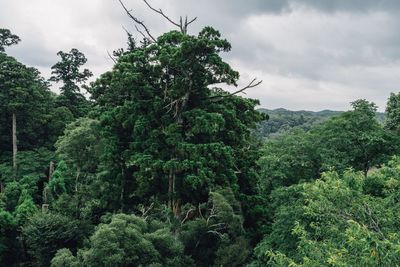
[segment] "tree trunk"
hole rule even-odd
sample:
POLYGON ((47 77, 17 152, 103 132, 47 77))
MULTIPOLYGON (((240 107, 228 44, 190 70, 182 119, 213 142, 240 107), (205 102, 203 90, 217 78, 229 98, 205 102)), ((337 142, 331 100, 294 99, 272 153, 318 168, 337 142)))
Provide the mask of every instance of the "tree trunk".
POLYGON ((173 207, 173 173, 172 168, 169 172, 169 178, 168 176, 169 180, 168 193, 168 206, 172 211, 173 207))
POLYGON ((79 192, 78 191, 78 187, 80 172, 80 167, 77 167, 77 173, 75 181, 75 193, 79 192))
POLYGON ((16 125, 16 116, 15 112, 13 112, 12 117, 12 134, 13 152, 13 165, 14 179, 15 179, 17 168, 17 142, 16 125))
POLYGON ((48 180, 49 181, 51 180, 54 170, 54 162, 52 161, 50 161, 49 169, 48 180))

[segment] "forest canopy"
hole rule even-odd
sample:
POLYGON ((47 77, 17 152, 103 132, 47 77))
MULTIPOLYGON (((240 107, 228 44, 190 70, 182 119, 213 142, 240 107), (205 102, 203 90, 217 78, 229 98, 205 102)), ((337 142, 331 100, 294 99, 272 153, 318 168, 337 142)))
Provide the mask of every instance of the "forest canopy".
POLYGON ((208 26, 193 35, 187 29, 196 19, 185 19, 175 22, 162 11, 145 2, 149 8, 176 28, 157 36, 121 2, 122 7, 139 31, 140 39, 128 32, 128 46, 112 52, 113 67, 89 83, 92 72, 85 67, 87 60, 84 54, 76 48, 58 52, 59 60, 51 68, 51 77, 47 81, 36 68, 27 66, 7 53, 8 47, 19 43, 21 38, 7 29, 0 29, 0 266, 327 266, 396 266, 400 260, 399 220, 400 164, 400 93, 392 93, 388 100, 385 114, 377 113, 377 105, 364 99, 354 99, 351 110, 343 112, 324 111, 320 113, 258 110, 259 100, 243 97, 242 93, 262 83, 254 78, 247 86, 239 87, 240 75, 222 56, 231 51, 231 45, 218 30, 208 26), (51 91, 51 82, 60 85, 60 94, 51 91))

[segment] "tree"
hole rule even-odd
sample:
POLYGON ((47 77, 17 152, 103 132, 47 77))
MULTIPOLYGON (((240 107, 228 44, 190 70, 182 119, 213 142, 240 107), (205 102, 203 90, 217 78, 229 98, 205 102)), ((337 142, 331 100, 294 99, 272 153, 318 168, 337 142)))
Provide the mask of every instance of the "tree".
POLYGON ((172 267, 185 266, 192 266, 192 262, 190 258, 183 255, 183 244, 177 240, 166 226, 161 223, 156 221, 148 222, 142 218, 133 215, 121 214, 116 214, 111 217, 111 221, 99 225, 91 237, 87 248, 78 251, 78 258, 73 257, 70 252, 64 249, 58 252, 52 261, 53 265, 57 262, 67 262, 74 263, 78 262, 84 266, 168 266, 172 267))
POLYGON ((20 38, 16 35, 12 34, 10 30, 2 28, 0 28, 0 53, 5 51, 5 47, 6 47, 17 44, 20 42, 20 38))
POLYGON ((100 161, 99 159, 102 147, 101 137, 99 131, 99 121, 87 118, 80 118, 67 126, 65 130, 64 135, 59 138, 55 145, 57 152, 65 161, 70 163, 76 167, 76 173, 75 190, 78 191, 78 184, 81 173, 94 173, 100 161))
POLYGON ((12 147, 14 176, 16 174, 17 168, 17 118, 21 125, 28 127, 20 127, 20 136, 24 136, 24 140, 30 140, 30 146, 33 143, 40 144, 37 137, 45 130, 46 120, 46 116, 49 112, 51 102, 49 89, 37 70, 33 68, 29 68, 24 65, 13 58, 3 53, 0 53, 0 108, 2 117, 6 116, 11 119, 12 147), (38 132, 30 131, 41 126, 43 127, 38 132))
POLYGON ((102 111, 100 120, 106 135, 113 141, 113 151, 108 151, 106 155, 111 155, 112 169, 119 168, 114 172, 120 177, 121 191, 121 205, 128 194, 137 198, 154 195, 167 202, 177 216, 181 206, 185 202, 197 203, 207 199, 208 191, 216 186, 237 186, 238 175, 241 171, 241 163, 235 156, 243 153, 251 133, 248 127, 255 127, 257 122, 263 119, 262 115, 254 110, 257 101, 242 98, 219 89, 210 89, 214 84, 223 83, 236 85, 239 75, 223 60, 218 53, 230 51, 230 44, 220 37, 220 33, 207 26, 197 37, 174 31, 160 36, 156 42, 140 47, 120 57, 112 72, 106 74, 92 85, 90 92, 102 111), (128 186, 127 181, 131 179, 132 175, 134 183, 128 186), (130 192, 125 189, 134 190, 130 192))
POLYGON ((272 190, 282 186, 287 186, 317 178, 320 174, 321 160, 317 152, 317 148, 315 145, 315 137, 301 129, 294 129, 269 140, 264 145, 262 155, 257 163, 260 165, 261 170, 260 174, 262 178, 259 183, 261 189, 265 192, 269 192, 272 190))
POLYGON ((366 176, 369 169, 384 162, 396 151, 396 143, 393 136, 385 131, 375 118, 376 109, 376 105, 365 100, 357 100, 351 104, 355 110, 343 113, 324 123, 319 125, 312 130, 314 137, 314 142, 318 149, 317 153, 321 155, 322 159, 322 170, 327 170, 331 167, 335 167, 338 171, 342 171, 349 167, 353 167, 354 169, 363 171, 366 176))
POLYGON ((37 213, 22 227, 22 237, 27 246, 27 250, 33 259, 36 266, 49 266, 51 260, 58 249, 65 248, 74 248, 78 247, 82 239, 82 230, 78 221, 77 221, 65 216, 48 212, 49 213, 37 213))
POLYGON ((270 232, 265 235, 264 240, 254 249, 258 259, 251 266, 394 266, 399 260, 398 250, 400 243, 397 233, 399 205, 397 201, 399 184, 399 161, 395 158, 388 166, 376 171, 367 178, 360 172, 346 171, 343 175, 339 175, 335 172, 324 173, 321 179, 284 188, 277 189, 273 194, 272 198, 273 216, 274 220, 270 228, 270 232), (386 192, 384 195, 372 195, 365 190, 368 180, 375 180, 377 176, 383 176, 382 185, 386 192))
POLYGON ((56 54, 61 57, 61 61, 52 66, 52 75, 49 81, 53 81, 57 83, 61 81, 64 85, 60 88, 61 94, 59 98, 60 105, 68 108, 73 113, 75 117, 79 117, 86 113, 87 106, 88 104, 85 98, 80 92, 79 84, 81 84, 88 80, 93 75, 88 69, 80 70, 83 65, 87 62, 85 55, 77 49, 73 48, 68 53, 60 51, 56 54))
POLYGON ((398 133, 400 129, 400 93, 395 94, 391 93, 387 103, 386 110, 385 127, 390 130, 395 132, 398 133))

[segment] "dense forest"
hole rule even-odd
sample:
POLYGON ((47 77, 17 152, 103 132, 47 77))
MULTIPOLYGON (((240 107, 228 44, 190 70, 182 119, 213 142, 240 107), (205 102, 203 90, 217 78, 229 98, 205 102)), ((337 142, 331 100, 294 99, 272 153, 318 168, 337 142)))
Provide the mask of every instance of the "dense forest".
MULTIPOLYGON (((316 112, 303 110, 299 111, 293 111, 282 108, 274 109, 272 110, 263 108, 259 108, 258 111, 267 115, 268 115, 268 120, 265 120, 259 123, 257 127, 257 133, 262 137, 272 137, 278 135, 294 128, 300 128, 307 131, 311 129, 315 125, 321 123, 334 116, 336 116, 342 113, 341 111, 324 110, 316 112)), ((379 122, 384 123, 384 113, 377 112, 376 117, 379 122)))
MULTIPOLYGON (((0 266, 242 266, 398 266, 400 261, 400 111, 400 93, 393 92, 388 98, 385 114, 377 114, 377 105, 362 99, 353 99, 351 111, 293 112, 285 110, 258 110, 259 100, 244 98, 240 93, 261 83, 254 79, 246 87, 238 88, 239 74, 222 57, 232 49, 230 43, 214 28, 206 27, 195 35, 189 34, 187 28, 194 20, 169 21, 177 28, 156 37, 133 13, 125 9, 144 38, 135 38, 128 32, 127 47, 116 50, 111 56, 115 63, 113 68, 90 83, 91 71, 85 68, 86 56, 76 48, 58 53, 59 59, 52 67, 50 80, 43 78, 37 69, 27 66, 7 53, 7 47, 20 43, 20 38, 8 29, 0 30, 0 266), (60 93, 56 94, 49 88, 60 85, 60 93), (229 91, 220 88, 222 84, 234 87, 229 91)), ((153 8, 162 17, 169 19, 162 11, 153 8)))

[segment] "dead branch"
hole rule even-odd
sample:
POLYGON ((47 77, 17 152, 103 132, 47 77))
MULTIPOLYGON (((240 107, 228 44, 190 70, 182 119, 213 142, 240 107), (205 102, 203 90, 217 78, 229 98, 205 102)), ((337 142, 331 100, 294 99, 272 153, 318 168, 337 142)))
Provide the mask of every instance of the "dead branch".
POLYGON ((109 57, 114 63, 115 65, 117 63, 114 57, 110 54, 108 50, 107 49, 107 53, 109 57))
POLYGON ((156 40, 151 34, 149 30, 145 24, 144 23, 144 22, 139 20, 139 19, 132 15, 131 11, 127 9, 125 5, 123 4, 122 0, 118 0, 121 5, 126 12, 129 17, 137 24, 138 24, 143 28, 147 35, 152 41, 156 42, 156 40))
POLYGON ((176 26, 180 28, 181 28, 181 24, 180 26, 179 24, 175 22, 166 15, 165 14, 162 10, 163 9, 158 9, 158 10, 153 7, 149 4, 147 0, 143 0, 148 7, 155 12, 161 15, 171 23, 176 26))
POLYGON ((193 208, 191 208, 191 210, 190 208, 186 214, 185 218, 182 220, 181 225, 183 225, 187 219, 188 219, 190 214, 196 210, 193 208))
POLYGON ((147 208, 143 206, 139 207, 140 212, 143 214, 140 216, 146 220, 147 219, 147 215, 154 206, 154 203, 150 203, 152 204, 146 209, 147 208))
POLYGON ((140 30, 137 26, 136 24, 135 27, 135 28, 140 35, 146 40, 151 43, 152 41, 143 33, 144 32, 140 30))
POLYGON ((192 23, 198 18, 196 17, 189 21, 187 19, 187 15, 184 23, 181 16, 180 18, 180 22, 178 23, 174 21, 165 14, 162 10, 163 9, 157 9, 150 5, 147 0, 143 0, 145 3, 150 9, 164 17, 165 19, 175 26, 179 28, 182 33, 186 34, 188 26, 192 23))
POLYGON ((223 234, 217 231, 211 230, 207 231, 207 233, 209 233, 214 234, 218 236, 222 239, 223 238, 223 234))
POLYGON ((364 203, 364 205, 365 211, 371 221, 370 225, 372 229, 376 232, 384 239, 386 239, 385 235, 384 234, 381 230, 379 226, 379 223, 375 220, 371 210, 368 204, 366 203, 364 203))
POLYGON ((244 91, 248 89, 256 87, 262 83, 263 81, 261 80, 257 82, 257 78, 254 78, 249 84, 242 88, 232 93, 231 93, 224 95, 217 95, 209 97, 209 99, 215 99, 212 101, 217 101, 222 99, 226 97, 232 96, 241 93, 245 93, 244 91))

